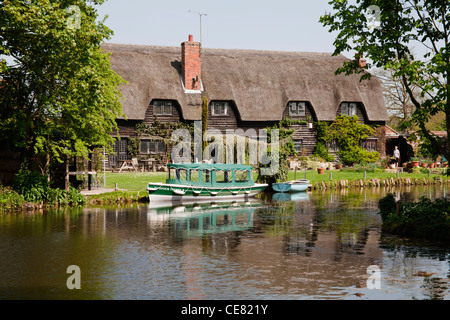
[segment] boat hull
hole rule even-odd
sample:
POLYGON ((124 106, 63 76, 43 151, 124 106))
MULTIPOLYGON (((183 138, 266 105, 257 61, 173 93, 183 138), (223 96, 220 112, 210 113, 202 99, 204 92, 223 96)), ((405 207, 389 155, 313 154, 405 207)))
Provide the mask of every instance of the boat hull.
POLYGON ((280 193, 289 192, 291 190, 291 186, 287 183, 276 183, 272 185, 273 190, 276 192, 282 192, 280 193))
POLYGON ((150 183, 147 188, 150 202, 158 202, 169 201, 173 202, 196 201, 214 201, 231 200, 241 198, 249 198, 254 197, 265 189, 269 185, 265 184, 256 184, 252 186, 215 188, 209 187, 199 187, 180 185, 157 183, 150 183))
POLYGON ((291 181, 283 183, 276 183, 272 185, 272 189, 276 192, 284 193, 287 192, 303 192, 307 190, 309 186, 309 181, 307 180, 300 180, 296 181, 291 181))
POLYGON ((309 183, 295 183, 291 185, 291 192, 303 192, 307 190, 309 186, 309 183))

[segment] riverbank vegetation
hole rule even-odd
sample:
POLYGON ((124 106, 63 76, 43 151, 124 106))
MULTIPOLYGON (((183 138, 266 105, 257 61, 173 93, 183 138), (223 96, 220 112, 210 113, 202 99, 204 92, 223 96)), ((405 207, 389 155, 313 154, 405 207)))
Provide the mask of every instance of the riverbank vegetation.
MULTIPOLYGON (((0 187, 0 213, 24 209, 29 210, 35 208, 69 205, 97 205, 128 204, 148 201, 146 187, 149 182, 165 182, 168 173, 162 172, 126 172, 120 173, 104 172, 104 181, 99 182, 104 189, 108 189, 113 192, 82 196, 81 192, 72 187, 67 191, 51 187, 46 177, 39 174, 21 170, 13 187, 0 187)), ((357 165, 339 170, 328 170, 323 174, 319 174, 317 170, 289 170, 288 175, 288 180, 307 178, 310 182, 312 191, 316 190, 371 187, 388 187, 404 185, 423 185, 446 184, 450 183, 450 178, 444 174, 443 168, 431 170, 418 168, 410 172, 390 172, 371 165, 357 165)), ((256 181, 258 174, 255 170, 253 179, 256 181)))
POLYGON ((423 196, 418 202, 408 202, 404 203, 397 201, 394 194, 389 194, 379 201, 380 214, 383 221, 383 231, 393 234, 404 236, 435 240, 447 241, 450 240, 450 201, 447 199, 440 199, 432 200, 423 196))
POLYGON ((64 206, 81 205, 86 203, 86 198, 76 189, 72 187, 67 190, 51 187, 47 177, 36 171, 30 171, 22 168, 17 175, 14 185, 11 187, 0 186, 0 213, 22 210, 31 210, 40 209, 46 207, 64 206))

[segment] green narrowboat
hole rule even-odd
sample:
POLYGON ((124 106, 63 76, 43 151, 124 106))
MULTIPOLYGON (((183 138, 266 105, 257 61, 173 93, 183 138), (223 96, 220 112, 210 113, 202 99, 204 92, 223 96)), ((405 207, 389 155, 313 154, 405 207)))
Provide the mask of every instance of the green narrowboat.
POLYGON ((169 173, 166 183, 149 183, 147 188, 150 202, 169 201, 209 201, 230 200, 243 197, 248 198, 253 197, 264 190, 269 185, 265 184, 256 184, 253 180, 253 167, 248 165, 238 164, 221 164, 199 163, 178 163, 176 164, 168 164, 169 173))

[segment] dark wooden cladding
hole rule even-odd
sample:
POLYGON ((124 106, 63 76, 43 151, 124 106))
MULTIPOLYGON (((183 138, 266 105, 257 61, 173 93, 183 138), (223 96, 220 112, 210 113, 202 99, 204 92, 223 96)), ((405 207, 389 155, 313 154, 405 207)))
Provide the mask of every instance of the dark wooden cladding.
MULTIPOLYGON (((220 116, 212 115, 211 107, 209 110, 208 125, 208 129, 217 129, 221 131, 221 133, 225 135, 227 129, 232 130, 236 130, 240 129, 247 135, 251 132, 250 129, 254 129, 258 138, 259 135, 259 130, 274 126, 278 122, 274 121, 241 121, 233 103, 230 103, 229 114, 220 116)), ((299 141, 300 140, 302 144, 302 149, 308 154, 312 154, 316 145, 317 141, 314 128, 310 129, 308 124, 295 124, 292 128, 294 129, 293 140, 299 141)), ((289 105, 286 106, 283 115, 284 118, 290 118, 294 120, 302 120, 311 122, 311 123, 315 121, 315 116, 311 106, 307 103, 306 105, 305 116, 290 116, 289 111, 289 105)))
MULTIPOLYGON (((292 137, 294 141, 301 140, 302 144, 302 150, 308 155, 313 154, 317 141, 314 126, 310 129, 308 124, 296 124, 291 127, 295 130, 292 137)), ((290 115, 289 108, 289 103, 285 108, 283 114, 283 118, 289 118, 294 120, 298 120, 307 121, 308 123, 312 123, 316 121, 316 117, 310 104, 306 102, 305 116, 296 116, 290 115)))
MULTIPOLYGON (((254 135, 257 140, 260 136, 260 130, 274 126, 278 121, 241 121, 236 105, 231 101, 226 101, 228 103, 228 113, 223 115, 213 115, 211 104, 208 111, 208 129, 217 129, 225 136, 227 130, 231 130, 235 133, 250 136, 254 135)), ((317 119, 313 106, 309 102, 305 102, 305 115, 290 115, 290 105, 288 102, 283 112, 283 118, 287 118, 304 121, 305 123, 292 125, 294 132, 292 138, 295 145, 297 146, 301 145, 298 154, 305 155, 309 155, 313 154, 317 143, 316 130, 314 123, 317 119)), ((144 123, 151 123, 156 119, 162 122, 194 122, 184 120, 178 102, 174 100, 163 100, 172 102, 172 111, 170 115, 166 114, 154 114, 154 107, 153 102, 148 106, 145 118, 144 123)), ((137 124, 142 122, 137 120, 117 120, 120 136, 126 138, 136 134, 135 128, 137 124)), ((364 106, 358 102, 356 110, 356 114, 360 123, 374 124, 384 128, 384 122, 368 122, 365 113, 364 106)), ((382 139, 381 134, 385 130, 381 128, 377 130, 377 134, 369 138, 378 140, 377 148, 380 154, 384 154, 384 148, 383 143, 386 139, 382 139)), ((342 105, 336 110, 336 115, 341 115, 342 105)), ((337 157, 336 150, 330 149, 329 152, 337 157)), ((296 101, 297 103, 303 101, 296 101)))
MULTIPOLYGON (((137 133, 136 132, 135 128, 137 124, 141 123, 141 121, 131 120, 124 120, 118 119, 116 121, 119 131, 119 133, 121 137, 126 137, 133 136, 137 133)), ((114 136, 118 135, 117 134, 116 132, 113 136, 114 136)))

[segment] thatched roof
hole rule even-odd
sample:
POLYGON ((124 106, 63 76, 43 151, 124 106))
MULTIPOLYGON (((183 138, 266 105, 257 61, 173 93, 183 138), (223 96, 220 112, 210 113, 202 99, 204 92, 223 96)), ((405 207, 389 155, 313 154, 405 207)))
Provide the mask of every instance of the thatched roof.
MULTIPOLYGON (((202 48, 202 81, 208 100, 233 100, 242 121, 274 121, 281 120, 284 109, 289 101, 310 101, 319 121, 334 121, 339 104, 344 101, 360 102, 364 104, 369 121, 387 121, 388 117, 379 80, 374 77, 369 81, 359 82, 360 75, 347 76, 334 74, 337 68, 341 67, 346 58, 342 56, 333 57, 328 53, 312 53, 242 50, 216 49, 202 48)), ((181 58, 181 47, 173 47, 103 44, 104 49, 111 52, 112 68, 130 83, 120 88, 124 96, 123 106, 127 119, 143 120, 149 103, 154 99, 166 99, 177 100, 181 107, 184 120, 201 120, 201 93, 184 93, 180 78, 181 58)))

